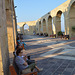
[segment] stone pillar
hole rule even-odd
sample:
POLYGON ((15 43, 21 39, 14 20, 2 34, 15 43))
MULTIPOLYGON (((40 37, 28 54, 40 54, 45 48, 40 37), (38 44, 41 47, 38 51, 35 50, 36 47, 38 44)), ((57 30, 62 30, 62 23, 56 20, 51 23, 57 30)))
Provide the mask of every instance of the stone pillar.
POLYGON ((71 39, 75 39, 75 0, 74 3, 73 2, 70 8, 69 15, 69 35, 71 39))
POLYGON ((61 31, 61 17, 56 16, 56 25, 55 23, 56 29, 56 36, 58 36, 58 32, 61 31))
MULTIPOLYGON (((33 26, 29 26, 29 31, 28 31, 30 35, 33 35, 33 31, 35 31, 35 26, 31 25, 33 26)), ((38 31, 37 32, 38 34, 38 31)))
MULTIPOLYGON (((17 34, 17 24, 16 19, 15 10, 13 6, 13 28, 14 40, 14 44, 16 44, 17 34)), ((14 2, 13 5, 14 7, 14 2)))
POLYGON ((47 20, 43 19, 43 34, 46 33, 46 21, 47 20))
POLYGON ((12 21, 13 23, 12 16, 12 11, 8 9, 6 9, 6 14, 7 26, 7 31, 8 39, 8 43, 9 51, 14 51, 15 50, 14 43, 14 38, 13 31, 14 33, 13 28, 12 21))
POLYGON ((20 27, 20 30, 23 35, 24 35, 24 26, 20 27))
POLYGON ((65 35, 69 35, 69 18, 67 16, 65 19, 65 35))
POLYGON ((41 20, 39 23, 39 35, 41 32, 41 20))
POLYGON ((53 30, 53 34, 56 34, 56 18, 54 16, 52 20, 53 30))
POLYGON ((9 58, 8 45, 7 37, 7 33, 6 20, 6 16, 5 12, 6 14, 5 9, 5 0, 0 0, 0 75, 9 75, 9 58))
POLYGON ((48 21, 47 30, 49 36, 52 35, 52 19, 53 18, 49 17, 47 23, 48 21))
POLYGON ((23 27, 20 27, 21 34, 24 34, 24 30, 23 27))
MULTIPOLYGON (((37 25, 39 25, 37 21, 36 26, 36 34, 39 33, 39 26, 37 25)), ((30 25, 29 27, 31 27, 30 25)), ((30 29, 29 28, 29 30, 30 30, 30 29)))
POLYGON ((22 27, 20 27, 20 31, 22 34, 22 27))

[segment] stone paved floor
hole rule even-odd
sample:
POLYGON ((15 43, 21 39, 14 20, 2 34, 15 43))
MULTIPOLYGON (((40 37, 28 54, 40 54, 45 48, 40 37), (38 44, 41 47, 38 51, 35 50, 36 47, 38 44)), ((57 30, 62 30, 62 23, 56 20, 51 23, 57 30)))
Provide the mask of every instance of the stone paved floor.
POLYGON ((23 41, 27 44, 25 53, 28 55, 31 55, 31 59, 35 59, 37 61, 37 65, 39 68, 43 68, 43 71, 38 73, 38 75, 75 75, 75 50, 74 52, 75 48, 75 40, 66 40, 58 38, 54 39, 48 37, 38 36, 24 36, 24 40, 23 41))
POLYGON ((38 73, 38 75, 75 75, 75 50, 74 52, 75 48, 75 39, 74 41, 72 40, 66 40, 58 38, 54 39, 48 37, 38 36, 24 36, 24 37, 23 41, 27 44, 25 52, 27 55, 31 55, 31 59, 35 59, 37 61, 37 65, 39 68, 43 68, 43 71, 38 73))

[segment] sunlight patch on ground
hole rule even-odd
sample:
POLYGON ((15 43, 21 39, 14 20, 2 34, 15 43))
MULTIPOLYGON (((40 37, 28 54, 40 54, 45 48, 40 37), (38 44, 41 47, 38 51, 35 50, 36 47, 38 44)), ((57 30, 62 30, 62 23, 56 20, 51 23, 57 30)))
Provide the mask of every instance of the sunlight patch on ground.
POLYGON ((48 58, 48 57, 59 58, 59 59, 69 59, 70 60, 72 59, 72 60, 75 60, 75 57, 72 57, 75 56, 75 47, 69 46, 69 45, 64 45, 62 42, 60 45, 58 44, 57 45, 54 45, 51 47, 51 46, 47 46, 54 49, 53 49, 39 56, 48 58), (55 53, 56 51, 58 51, 58 53, 55 53), (64 50, 61 50, 61 49, 64 49, 64 50), (60 51, 57 50, 60 50, 60 51), (60 51, 62 51, 60 52, 60 51), (63 54, 63 55, 62 55, 63 54), (60 56, 61 55, 61 56, 60 56), (63 56, 64 55, 64 56, 63 56))

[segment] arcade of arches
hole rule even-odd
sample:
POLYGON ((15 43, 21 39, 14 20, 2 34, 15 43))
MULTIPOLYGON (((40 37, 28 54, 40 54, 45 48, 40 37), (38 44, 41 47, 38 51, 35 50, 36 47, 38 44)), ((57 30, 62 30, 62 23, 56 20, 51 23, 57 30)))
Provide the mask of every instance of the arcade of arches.
POLYGON ((39 33, 40 34, 40 29, 43 31, 41 33, 47 33, 49 36, 53 34, 56 34, 57 38, 59 36, 57 35, 59 31, 63 30, 60 28, 64 26, 65 30, 64 28, 65 34, 65 35, 69 35, 70 39, 75 39, 75 30, 72 30, 74 26, 75 29, 75 14, 74 16, 75 10, 75 0, 67 0, 67 1, 56 8, 49 12, 45 15, 39 19, 37 20, 36 25, 36 33, 39 33), (62 22, 61 17, 62 13, 63 15, 64 23, 63 24, 65 25, 61 26, 62 25, 61 22, 62 22))
MULTIPOLYGON (((69 35, 70 39, 74 39, 75 37, 75 30, 71 30, 74 28, 75 28, 75 14, 74 16, 75 10, 75 0, 67 0, 67 1, 54 9, 46 14, 42 17, 37 20, 36 20, 34 24, 33 25, 31 20, 29 23, 31 24, 28 24, 30 29, 28 30, 31 31, 27 34, 32 35, 33 35, 33 31, 35 31, 37 35, 37 32, 40 36, 40 33, 44 33, 42 34, 47 33, 49 37, 51 35, 53 34, 56 34, 56 38, 57 37, 59 36, 57 35, 59 31, 62 31, 60 30, 64 31, 65 36, 66 35, 69 35), (64 18, 63 17, 64 21, 63 19, 64 23, 62 23, 62 19, 61 21, 62 18, 62 14, 64 18), (63 30, 61 29, 63 26, 63 30), (36 25, 36 29, 35 27, 36 25)), ((20 29, 20 32, 24 34, 26 34, 24 32, 23 28, 24 29, 24 27, 23 27, 24 23, 28 23, 26 22, 20 22, 22 23, 18 23, 21 28, 22 26, 23 29, 20 29)))

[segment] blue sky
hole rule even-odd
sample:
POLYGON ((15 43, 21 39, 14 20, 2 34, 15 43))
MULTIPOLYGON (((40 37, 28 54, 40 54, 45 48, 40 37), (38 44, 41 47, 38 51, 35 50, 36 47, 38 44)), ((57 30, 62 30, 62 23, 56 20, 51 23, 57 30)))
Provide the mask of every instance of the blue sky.
POLYGON ((52 10, 66 1, 68 0, 14 0, 15 6, 17 6, 17 8, 15 8, 17 18, 17 22, 21 22, 30 21, 34 21, 38 19, 47 13, 52 10))

